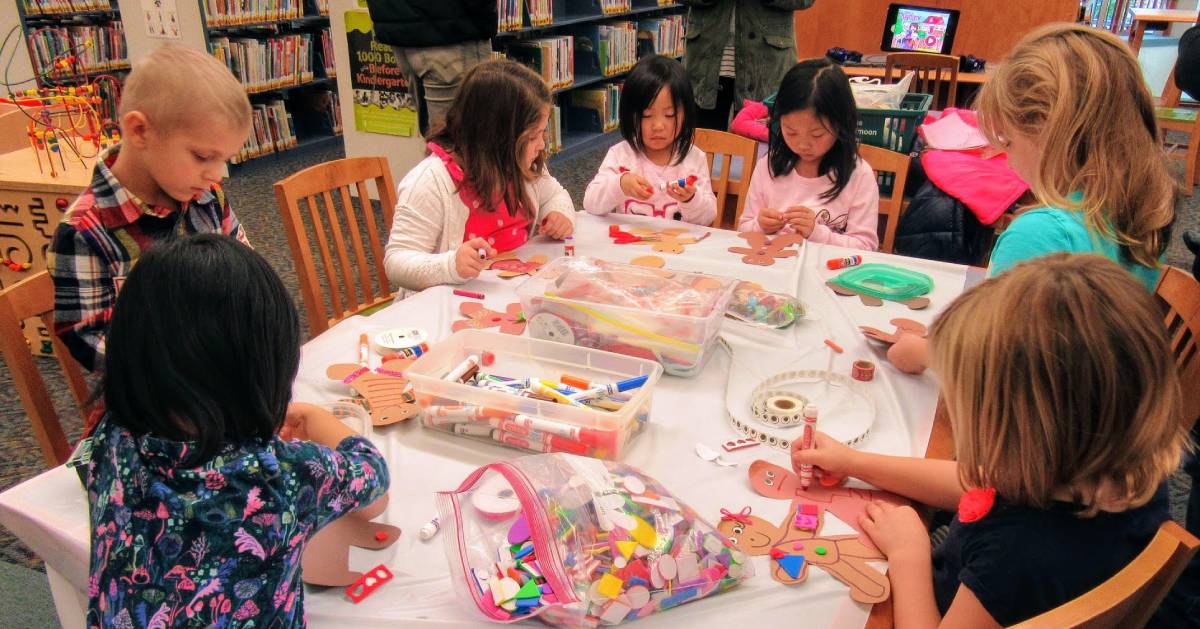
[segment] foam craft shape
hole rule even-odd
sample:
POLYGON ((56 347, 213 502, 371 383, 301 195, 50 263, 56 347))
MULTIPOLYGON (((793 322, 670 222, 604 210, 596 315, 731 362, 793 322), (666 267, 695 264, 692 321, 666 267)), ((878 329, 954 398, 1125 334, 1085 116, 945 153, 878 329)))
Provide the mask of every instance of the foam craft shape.
POLYGON ((498 271, 498 277, 508 279, 524 275, 531 275, 537 272, 548 259, 545 255, 535 255, 523 261, 511 250, 500 254, 489 260, 485 268, 498 271))
POLYGON ((772 266, 777 259, 795 257, 799 253, 795 250, 786 248, 792 245, 804 242, 805 238, 797 234, 785 234, 770 238, 767 234, 760 232, 742 232, 737 235, 746 240, 750 247, 729 247, 728 252, 743 254, 742 263, 763 266, 772 266))
POLYGON ((515 335, 521 335, 524 331, 526 324, 520 303, 509 304, 503 313, 488 309, 483 304, 476 302, 465 302, 460 304, 459 310, 462 315, 468 318, 455 321, 452 325, 452 331, 457 331, 468 328, 481 329, 492 327, 498 327, 500 332, 515 335))
POLYGON ((688 230, 684 228, 670 228, 662 230, 657 230, 641 227, 637 227, 628 230, 640 239, 633 244, 640 244, 651 245, 653 251, 660 253, 681 254, 685 252, 685 245, 696 244, 699 240, 694 237, 682 237, 688 230))
MULTIPOLYGON (((347 384, 366 400, 372 420, 372 425, 378 427, 388 426, 411 418, 419 414, 420 408, 412 397, 404 393, 409 381, 405 378, 371 371, 366 371, 347 384)), ((344 380, 363 368, 359 365, 338 363, 327 368, 327 376, 334 380, 344 380)), ((389 361, 384 369, 390 372, 403 372, 413 359, 398 359, 389 361)))
MULTIPOLYGON (((878 307, 883 305, 883 299, 851 289, 834 284, 831 280, 825 283, 834 293, 844 296, 858 296, 863 304, 870 307, 878 307)), ((928 307, 931 302, 928 297, 917 297, 909 299, 901 300, 897 301, 912 310, 919 310, 928 307)))
POLYGON ((637 548, 638 543, 633 541, 626 541, 622 540, 616 542, 617 547, 623 558, 624 557, 627 561, 637 548))
POLYGON ((927 327, 919 322, 905 318, 894 318, 889 321, 895 326, 895 331, 889 333, 870 326, 860 326, 860 331, 869 339, 881 342, 890 345, 894 344, 899 340, 903 333, 911 333, 923 338, 927 336, 927 327))
MULTIPOLYGON (((722 520, 718 525, 718 530, 730 539, 739 550, 751 556, 772 555, 772 579, 786 585, 794 585, 805 581, 808 575, 808 566, 812 565, 822 569, 849 587, 851 598, 858 602, 871 604, 886 600, 890 594, 890 583, 886 575, 869 565, 868 561, 885 559, 881 552, 861 541, 859 535, 823 536, 819 537, 812 531, 802 531, 791 526, 791 512, 778 527, 754 515, 747 516, 748 524, 733 520, 722 520), (828 551, 824 554, 801 555, 785 550, 793 548, 796 542, 824 546, 828 551), (802 563, 788 557, 804 558, 802 563)), ((823 514, 818 519, 823 523, 823 514)))
POLYGON ((634 258, 630 262, 630 264, 649 268, 663 268, 665 265, 665 260, 659 256, 647 255, 634 258))

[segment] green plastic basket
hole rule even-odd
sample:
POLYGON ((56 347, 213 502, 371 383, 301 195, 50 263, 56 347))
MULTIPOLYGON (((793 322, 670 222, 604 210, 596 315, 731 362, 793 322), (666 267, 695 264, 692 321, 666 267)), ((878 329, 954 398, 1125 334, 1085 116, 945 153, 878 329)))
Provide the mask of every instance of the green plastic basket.
POLYGON ((910 152, 916 136, 917 128, 922 122, 932 103, 932 94, 910 93, 903 97, 900 109, 858 109, 859 123, 857 131, 858 140, 863 143, 902 153, 910 152))

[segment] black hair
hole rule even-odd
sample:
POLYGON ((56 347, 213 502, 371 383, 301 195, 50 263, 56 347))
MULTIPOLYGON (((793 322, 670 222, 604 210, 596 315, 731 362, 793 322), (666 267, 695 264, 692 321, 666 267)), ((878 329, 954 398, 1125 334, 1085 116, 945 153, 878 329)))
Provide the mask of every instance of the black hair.
POLYGON ((769 163, 772 177, 780 177, 796 167, 799 157, 786 145, 779 118, 789 113, 812 109, 817 116, 828 124, 836 139, 832 147, 821 159, 818 170, 820 176, 829 175, 833 181, 832 187, 820 195, 825 200, 835 199, 848 184, 857 162, 858 144, 857 137, 858 117, 856 104, 847 77, 839 66, 826 58, 802 60, 788 71, 781 82, 771 114, 769 130, 769 163))
POLYGON ((182 464, 188 468, 205 463, 227 447, 271 439, 282 425, 299 361, 300 334, 298 316, 292 299, 272 267, 255 250, 225 235, 201 234, 162 243, 143 254, 131 271, 116 301, 106 341, 106 357, 101 389, 110 419, 136 435, 149 434, 175 441, 190 441, 195 446, 182 464))
POLYGON ((641 133, 641 129, 644 111, 650 107, 664 87, 669 88, 677 117, 682 114, 679 133, 672 145, 674 164, 682 163, 691 148, 695 129, 696 107, 691 84, 683 65, 673 58, 660 55, 652 55, 641 59, 630 71, 621 90, 619 105, 620 128, 623 138, 639 153, 645 153, 645 147, 641 133))

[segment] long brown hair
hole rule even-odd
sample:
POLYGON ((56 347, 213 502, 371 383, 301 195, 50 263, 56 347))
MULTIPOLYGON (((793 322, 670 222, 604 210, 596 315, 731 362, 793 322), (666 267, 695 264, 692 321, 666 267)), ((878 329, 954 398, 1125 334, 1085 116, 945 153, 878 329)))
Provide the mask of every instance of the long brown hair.
POLYGON ((551 104, 550 90, 538 74, 520 64, 506 59, 493 59, 478 64, 468 72, 447 114, 445 124, 431 132, 429 139, 454 155, 465 173, 465 178, 476 191, 488 211, 495 211, 498 200, 503 199, 510 213, 522 212, 529 216, 537 215, 525 190, 524 182, 545 172, 545 154, 539 156, 529 171, 520 162, 519 155, 523 147, 522 137, 551 104))
POLYGON ((1064 494, 1083 507, 1081 515, 1139 506, 1147 502, 1178 464, 1189 433, 1182 421, 1181 390, 1162 318, 1153 298, 1130 273, 1102 256, 1057 254, 1025 262, 970 290, 949 305, 933 324, 930 339, 933 369, 941 381, 954 436, 960 479, 965 487, 992 487, 1010 502, 1044 508, 1064 494))
POLYGON ((1014 132, 1035 139, 1043 146, 1034 180, 1029 182, 1038 204, 1083 211, 1089 229, 1115 241, 1128 260, 1154 269, 1167 244, 1177 189, 1160 146, 1154 106, 1137 61, 1124 41, 1110 33, 1075 24, 1050 24, 1033 31, 1021 40, 982 89, 976 105, 983 131, 995 146, 1004 147, 1014 132), (1070 197, 1080 191, 1083 199, 1070 197))

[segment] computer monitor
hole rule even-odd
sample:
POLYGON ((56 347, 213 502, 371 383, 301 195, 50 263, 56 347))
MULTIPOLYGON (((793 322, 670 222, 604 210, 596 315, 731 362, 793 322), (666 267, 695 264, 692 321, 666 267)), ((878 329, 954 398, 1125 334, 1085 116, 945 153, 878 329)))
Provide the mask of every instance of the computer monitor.
POLYGON ((959 10, 900 4, 890 4, 885 22, 881 45, 881 50, 895 52, 918 52, 947 54, 951 52, 959 15, 959 10))

